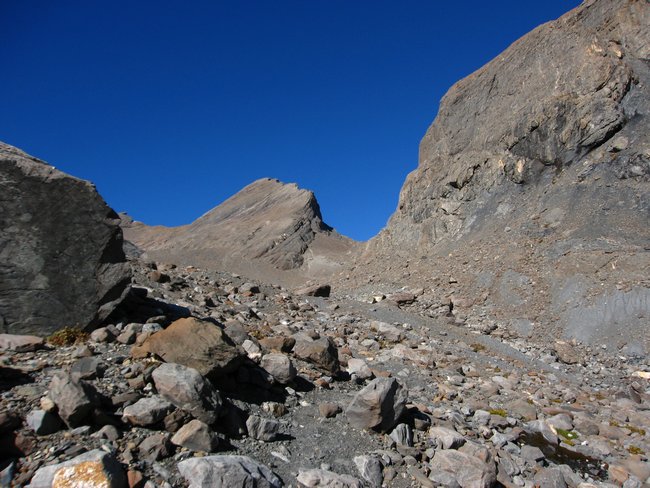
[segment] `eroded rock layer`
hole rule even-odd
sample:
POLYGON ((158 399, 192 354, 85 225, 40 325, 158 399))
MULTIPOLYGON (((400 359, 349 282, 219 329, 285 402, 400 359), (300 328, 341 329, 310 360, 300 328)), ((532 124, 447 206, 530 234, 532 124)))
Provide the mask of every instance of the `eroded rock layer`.
POLYGON ((650 7, 647 1, 590 0, 556 21, 543 25, 518 41, 490 63, 452 87, 441 102, 438 115, 421 142, 418 168, 408 176, 400 195, 399 206, 385 230, 368 245, 362 269, 392 280, 436 288, 438 293, 469 299, 474 305, 485 305, 491 316, 525 325, 526 331, 557 324, 563 334, 583 340, 628 344, 640 336, 646 342, 645 326, 650 310, 649 272, 650 174, 650 132, 647 121, 650 108, 650 7), (387 265, 387 256, 400 256, 387 265))

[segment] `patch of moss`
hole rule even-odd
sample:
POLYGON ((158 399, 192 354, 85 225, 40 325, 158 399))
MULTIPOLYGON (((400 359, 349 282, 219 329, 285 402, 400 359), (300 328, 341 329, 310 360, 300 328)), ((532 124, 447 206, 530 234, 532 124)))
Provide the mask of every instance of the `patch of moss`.
POLYGON ((644 429, 630 425, 631 424, 626 424, 625 427, 627 429, 634 433, 638 433, 639 435, 644 436, 646 435, 646 431, 644 429))
POLYGON ((503 417, 507 417, 507 412, 503 409, 492 409, 488 411, 491 415, 495 415, 503 417))
POLYGON ((627 448, 627 449, 630 454, 637 455, 645 455, 645 452, 640 448, 636 446, 632 445, 627 448))
POLYGON ((57 347, 67 346, 86 341, 90 335, 77 327, 65 327, 55 332, 47 338, 47 342, 57 347))

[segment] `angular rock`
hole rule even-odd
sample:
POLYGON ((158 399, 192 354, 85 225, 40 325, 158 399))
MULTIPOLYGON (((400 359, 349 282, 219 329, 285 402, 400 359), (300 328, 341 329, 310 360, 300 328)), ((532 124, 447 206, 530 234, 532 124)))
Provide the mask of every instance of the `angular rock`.
POLYGON ((279 353, 279 352, 288 353, 292 351, 296 341, 293 337, 274 336, 276 337, 263 338, 259 340, 260 345, 264 351, 274 352, 279 353))
POLYGON ((78 485, 70 483, 85 480, 87 484, 82 485, 90 487, 124 488, 128 486, 123 468, 114 456, 102 450, 97 449, 85 453, 65 462, 39 468, 27 488, 67 488, 78 485))
POLYGON ((295 378, 297 372, 289 357, 280 353, 271 353, 263 356, 260 365, 264 369, 280 384, 287 384, 295 378))
POLYGON ((297 340, 294 346, 293 351, 296 357, 312 363, 331 372, 336 372, 339 370, 338 351, 332 340, 328 337, 320 337, 322 338, 310 341, 303 339, 297 340))
POLYGON ((153 371, 152 376, 158 393, 179 408, 187 412, 196 418, 209 425, 213 424, 217 419, 222 408, 223 402, 219 393, 208 380, 204 379, 197 370, 180 364, 164 363, 153 371))
POLYGON ((173 447, 170 442, 168 433, 157 433, 146 437, 138 446, 139 457, 151 462, 166 458, 172 455, 173 451, 173 447))
POLYGON ((248 434, 251 438, 263 441, 273 441, 278 437, 280 425, 278 421, 264 418, 252 415, 247 419, 246 424, 248 434))
POLYGON ((75 380, 91 380, 100 377, 102 377, 106 369, 106 364, 98 357, 84 357, 74 362, 70 369, 70 375, 75 380))
POLYGON ((296 295, 308 296, 323 297, 329 297, 331 292, 331 286, 327 284, 317 284, 315 285, 309 286, 297 289, 295 292, 296 295))
POLYGON ((320 416, 324 418, 330 418, 334 417, 342 411, 341 407, 337 404, 332 402, 324 402, 320 403, 318 407, 320 416))
POLYGON ((180 462, 177 466, 180 473, 189 484, 189 488, 228 488, 232 487, 269 488, 279 488, 283 486, 281 481, 269 468, 246 456, 228 455, 211 456, 191 458, 180 462))
POLYGON ((59 431, 63 426, 61 421, 58 415, 38 409, 36 409, 29 412, 26 417, 26 424, 38 435, 47 435, 59 431))
POLYGON ((28 352, 32 352, 44 347, 44 339, 38 336, 9 334, 0 334, 0 351, 28 352))
POLYGON ((49 388, 49 397, 56 405, 58 409, 58 413, 62 420, 70 427, 77 427, 84 424, 87 420, 97 402, 96 397, 96 392, 92 386, 82 381, 75 381, 70 374, 61 372, 55 375, 51 381, 49 388))
POLYGON ((126 293, 130 282, 130 267, 126 262, 122 246, 122 233, 118 225, 119 217, 100 197, 91 183, 69 176, 9 145, 0 143, 0 224, 0 248, 3 254, 12 259, 4 259, 0 274, 0 324, 5 324, 5 331, 14 334, 32 333, 38 335, 49 335, 65 323, 83 327, 97 325, 108 316, 126 293), (74 269, 74 279, 70 279, 70 271, 74 269))
POLYGON ((330 471, 319 469, 300 469, 296 480, 303 486, 309 488, 321 487, 326 488, 362 488, 362 482, 357 478, 347 475, 338 474, 330 471))
POLYGON ((373 455, 370 456, 366 455, 353 457, 353 461, 362 479, 366 480, 372 488, 381 488, 383 481, 383 467, 378 457, 373 455))
POLYGON ((435 481, 448 483, 448 478, 453 478, 461 488, 488 488, 492 486, 496 483, 496 467, 494 462, 485 462, 478 458, 456 450, 451 449, 447 450, 436 451, 431 462, 431 473, 429 478, 435 481))
POLYGON ((439 446, 444 449, 456 449, 462 446, 467 440, 460 434, 454 430, 444 427, 435 426, 430 428, 428 433, 430 438, 438 442, 439 446))
POLYGON ((155 424, 163 420, 168 413, 173 410, 173 404, 161 396, 155 395, 156 396, 142 398, 133 404, 128 406, 123 409, 122 419, 132 425, 141 426, 147 426, 155 424))
POLYGON ((566 364, 574 364, 579 363, 581 359, 579 354, 575 348, 569 343, 564 341, 556 341, 553 346, 555 352, 558 359, 562 362, 566 364))
POLYGON ((347 371, 352 375, 356 375, 356 377, 362 380, 373 378, 373 374, 366 362, 362 359, 354 358, 350 358, 347 362, 347 371))
POLYGON ((355 427, 360 429, 371 428, 384 432, 390 430, 397 422, 404 411, 407 398, 407 392, 395 378, 376 378, 360 391, 355 396, 346 409, 346 414, 349 422, 355 427))
POLYGON ((402 446, 413 447, 413 435, 410 425, 402 423, 397 425, 390 434, 390 438, 395 441, 396 444, 402 446))
POLYGON ((219 442, 218 436, 212 431, 208 425, 198 420, 194 419, 186 424, 177 431, 171 439, 172 443, 178 446, 185 447, 191 450, 196 451, 213 452, 217 449, 219 442))
POLYGON ((399 342, 403 340, 404 336, 404 332, 394 325, 383 322, 377 321, 373 321, 371 324, 371 328, 374 330, 386 340, 392 342, 399 342))
POLYGON ((144 357, 150 353, 157 355, 166 362, 180 364, 194 369, 204 376, 218 376, 232 371, 240 364, 244 357, 243 353, 236 347, 219 327, 211 322, 203 321, 191 317, 177 320, 165 329, 155 333, 146 339, 143 344, 132 348, 132 356, 136 358, 144 357))

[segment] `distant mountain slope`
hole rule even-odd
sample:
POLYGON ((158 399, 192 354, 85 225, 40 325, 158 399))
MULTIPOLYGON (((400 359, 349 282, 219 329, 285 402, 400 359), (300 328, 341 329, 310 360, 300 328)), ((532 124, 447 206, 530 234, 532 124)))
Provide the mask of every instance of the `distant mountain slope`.
POLYGON ((191 264, 243 273, 248 276, 283 281, 301 281, 305 277, 316 277, 333 273, 347 260, 355 248, 355 242, 339 234, 323 222, 318 202, 311 191, 300 189, 294 184, 286 184, 269 178, 257 180, 189 225, 172 228, 145 225, 141 223, 124 221, 123 226, 126 238, 143 250, 153 259, 180 264, 191 264))
POLYGON ((489 317, 508 324, 524 324, 525 333, 546 333, 623 346, 647 342, 650 308, 650 46, 650 3, 645 0, 588 0, 558 20, 535 29, 481 69, 454 85, 441 101, 439 113, 421 141, 418 168, 409 175, 401 191, 399 205, 386 228, 369 243, 356 273, 360 278, 373 274, 386 281, 417 284, 440 295, 466 296, 489 317))

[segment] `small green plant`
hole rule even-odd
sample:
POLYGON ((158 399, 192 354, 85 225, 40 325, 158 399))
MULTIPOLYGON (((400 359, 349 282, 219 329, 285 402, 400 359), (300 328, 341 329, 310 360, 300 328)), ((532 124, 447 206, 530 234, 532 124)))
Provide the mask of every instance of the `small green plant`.
POLYGON ((47 342, 55 346, 67 346, 86 341, 90 335, 79 328, 73 327, 65 327, 55 332, 47 338, 47 342))
POLYGON ((495 415, 503 417, 507 417, 507 412, 503 409, 492 409, 488 411, 491 415, 495 415))
POLYGON ((570 440, 577 439, 578 435, 575 431, 562 429, 560 428, 556 428, 557 433, 562 437, 565 439, 570 440))
POLYGON ((645 452, 640 448, 638 446, 630 445, 627 449, 630 454, 637 455, 645 455, 645 452))

